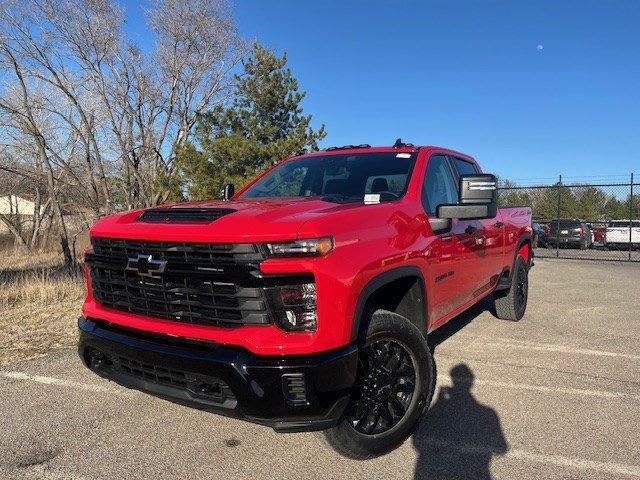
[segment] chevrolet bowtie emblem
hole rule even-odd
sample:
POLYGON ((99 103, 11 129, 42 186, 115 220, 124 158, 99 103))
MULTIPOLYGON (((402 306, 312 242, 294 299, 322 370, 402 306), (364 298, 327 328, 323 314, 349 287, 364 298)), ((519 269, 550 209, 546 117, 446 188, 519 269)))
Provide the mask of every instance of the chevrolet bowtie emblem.
POLYGON ((126 270, 135 272, 139 275, 148 277, 159 276, 163 273, 166 267, 167 263, 166 261, 154 260, 151 255, 143 254, 139 254, 134 258, 128 258, 126 270))

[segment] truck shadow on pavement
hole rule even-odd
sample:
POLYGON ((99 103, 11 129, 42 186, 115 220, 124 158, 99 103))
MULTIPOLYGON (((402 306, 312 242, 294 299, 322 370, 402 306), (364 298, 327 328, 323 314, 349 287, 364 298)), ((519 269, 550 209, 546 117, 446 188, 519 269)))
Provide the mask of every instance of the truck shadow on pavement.
MULTIPOLYGON (((453 386, 443 386, 439 389, 436 400, 422 420, 412 439, 413 446, 418 454, 414 480, 467 479, 491 480, 490 466, 493 456, 506 454, 509 448, 496 411, 492 408, 477 401, 472 392, 473 383, 475 376, 470 368, 462 362, 449 371, 453 386)), ((488 309, 486 302, 482 303, 454 319, 430 336, 429 342, 432 349, 468 324, 476 317, 488 309)))
POLYGON ((453 318, 428 336, 428 342, 430 350, 434 352, 438 345, 450 338, 469 324, 476 318, 485 312, 491 312, 492 308, 491 303, 488 298, 485 298, 464 312, 453 318))

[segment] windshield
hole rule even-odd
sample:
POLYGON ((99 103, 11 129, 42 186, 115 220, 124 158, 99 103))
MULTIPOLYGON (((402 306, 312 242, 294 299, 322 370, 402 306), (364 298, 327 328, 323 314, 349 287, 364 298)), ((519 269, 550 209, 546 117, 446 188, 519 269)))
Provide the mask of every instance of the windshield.
POLYGON ((416 153, 390 153, 372 153, 342 154, 299 158, 283 162, 241 194, 240 198, 314 197, 321 197, 326 200, 337 202, 356 202, 363 201, 365 195, 375 194, 374 201, 386 201, 398 199, 404 195, 409 177, 415 161, 416 153))

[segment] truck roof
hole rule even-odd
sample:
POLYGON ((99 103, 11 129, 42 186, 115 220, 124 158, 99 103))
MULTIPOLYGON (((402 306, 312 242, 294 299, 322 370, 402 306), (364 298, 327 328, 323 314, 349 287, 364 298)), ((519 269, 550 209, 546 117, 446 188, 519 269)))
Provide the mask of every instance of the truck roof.
POLYGON ((371 146, 367 144, 362 144, 358 145, 348 145, 336 147, 330 147, 318 151, 302 153, 300 156, 317 156, 331 154, 360 153, 368 152, 373 153, 396 152, 415 152, 421 149, 431 149, 441 151, 448 154, 475 161, 475 158, 467 154, 444 147, 429 145, 422 145, 402 144, 402 146, 371 146))

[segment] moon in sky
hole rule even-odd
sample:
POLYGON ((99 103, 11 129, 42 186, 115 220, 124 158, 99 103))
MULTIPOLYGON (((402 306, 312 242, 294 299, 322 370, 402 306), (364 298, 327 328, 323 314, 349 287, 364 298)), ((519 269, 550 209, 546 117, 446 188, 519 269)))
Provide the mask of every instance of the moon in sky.
POLYGON ((542 52, 544 48, 545 47, 541 44, 538 44, 537 46, 537 50, 538 52, 542 52))

